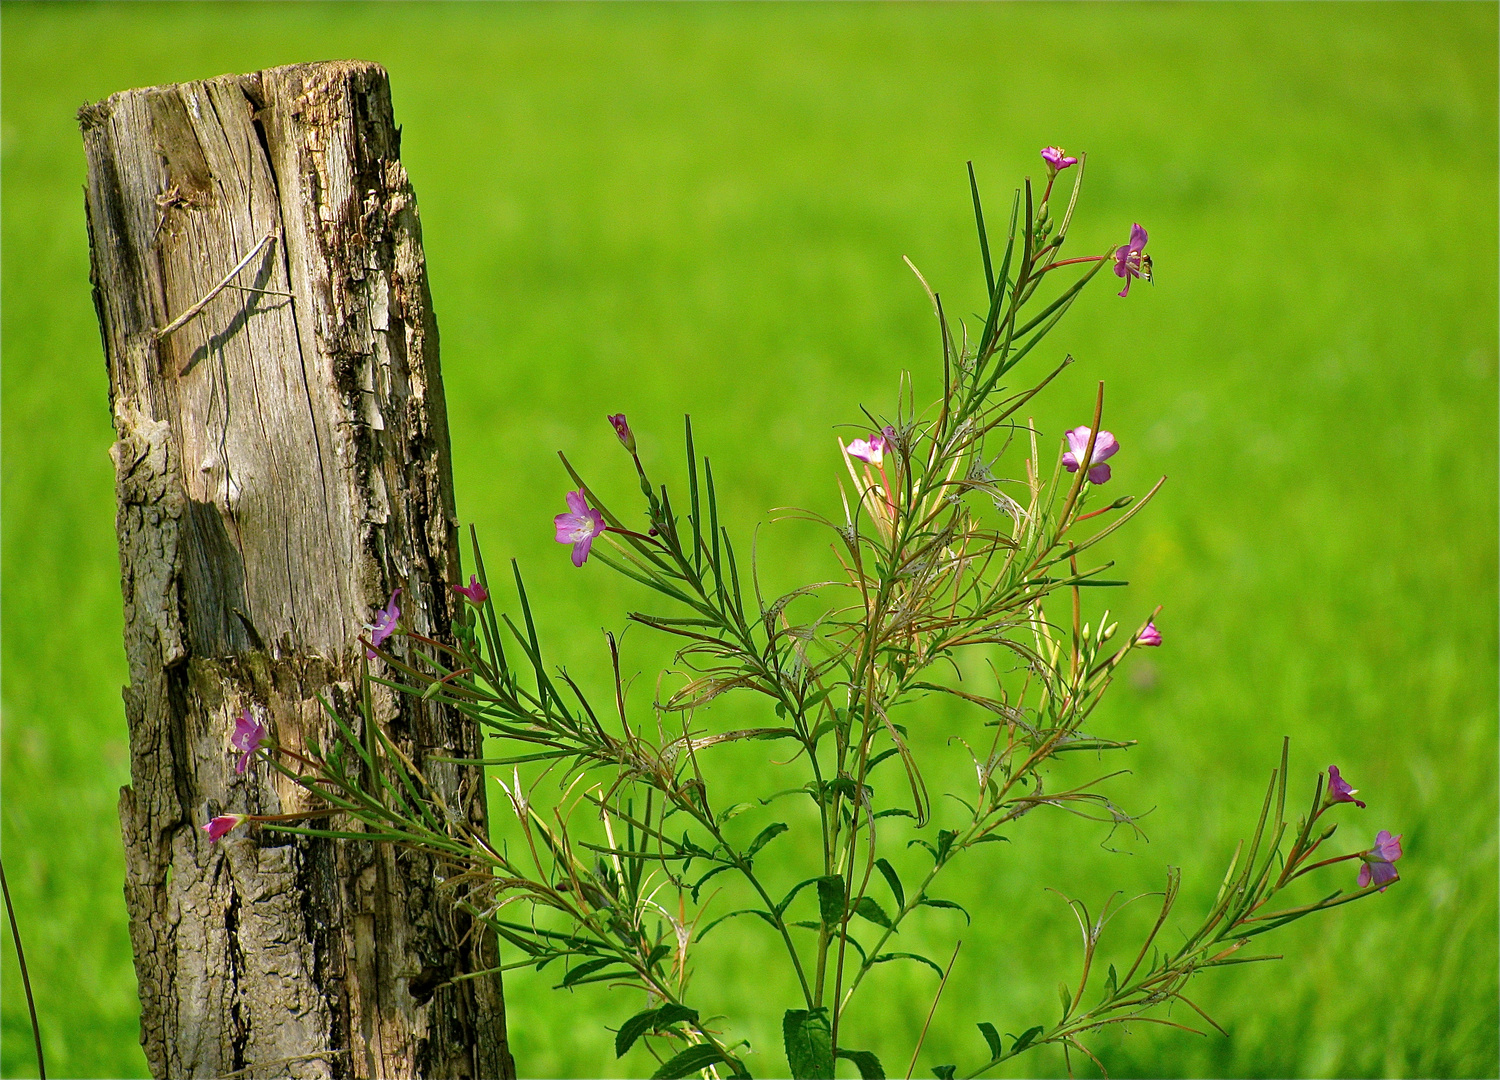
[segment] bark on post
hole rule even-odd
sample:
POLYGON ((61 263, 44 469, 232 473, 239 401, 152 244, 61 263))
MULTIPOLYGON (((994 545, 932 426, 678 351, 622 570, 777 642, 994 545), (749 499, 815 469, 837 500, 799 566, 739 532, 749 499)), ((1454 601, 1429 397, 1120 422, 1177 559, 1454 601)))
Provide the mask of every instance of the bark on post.
MULTIPOLYGON (((282 813, 305 807, 300 791, 261 766, 237 777, 228 740, 236 713, 247 704, 292 748, 330 735, 316 696, 349 693, 357 683, 364 625, 398 586, 404 618, 421 634, 447 635, 458 557, 446 416, 415 196, 401 163, 386 74, 377 64, 335 61, 120 93, 79 112, 90 173, 86 196, 94 287, 115 415, 118 518, 130 683, 125 689, 133 784, 120 792, 127 865, 126 894, 142 1000, 142 1041, 155 1076, 512 1077, 498 975, 450 983, 453 976, 494 965, 494 948, 436 893, 432 863, 384 845, 303 840, 244 829, 212 845, 199 827, 219 812, 282 813)), ((477 772, 432 761, 432 756, 479 757, 480 733, 455 714, 385 695, 376 708, 450 805, 484 822, 484 794, 477 772)))

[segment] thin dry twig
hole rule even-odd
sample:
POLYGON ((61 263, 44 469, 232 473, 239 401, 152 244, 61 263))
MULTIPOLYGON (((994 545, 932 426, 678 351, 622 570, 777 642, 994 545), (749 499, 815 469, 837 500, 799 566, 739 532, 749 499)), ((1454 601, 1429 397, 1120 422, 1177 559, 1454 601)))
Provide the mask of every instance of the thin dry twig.
POLYGON ((164 327, 152 330, 151 335, 154 340, 162 340, 185 325, 198 315, 221 291, 230 286, 233 279, 250 264, 265 247, 279 237, 279 229, 273 227, 242 260, 197 302, 164 327))

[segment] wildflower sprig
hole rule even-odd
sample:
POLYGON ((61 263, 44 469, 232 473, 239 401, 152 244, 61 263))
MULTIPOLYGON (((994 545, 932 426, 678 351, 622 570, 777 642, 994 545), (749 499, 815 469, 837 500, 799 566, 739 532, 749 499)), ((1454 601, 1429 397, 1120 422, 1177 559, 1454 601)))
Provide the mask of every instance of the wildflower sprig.
MULTIPOLYGON (((1104 424, 1105 386, 1062 439, 1046 440, 1027 407, 1074 362, 1066 353, 1028 387, 1009 380, 1106 265, 1126 282, 1152 275, 1142 226, 1101 254, 1060 260, 1079 200, 1086 159, 1049 146, 1040 206, 1028 180, 1015 195, 999 261, 993 259, 976 177, 969 171, 986 295, 973 335, 917 273, 935 311, 942 393, 921 411, 907 375, 890 416, 865 415, 856 433, 835 443, 839 513, 791 512, 828 529, 833 556, 823 579, 767 596, 753 552, 747 560, 722 519, 714 471, 686 421, 682 483, 648 472, 624 413, 607 418, 635 470, 640 495, 598 491, 564 455, 570 485, 553 526, 581 573, 603 566, 644 587, 629 621, 678 639, 676 658, 647 705, 631 700, 616 636, 605 633, 612 677, 604 691, 584 687, 543 643, 519 566, 511 562, 509 611, 498 599, 475 538, 469 585, 454 584, 451 638, 420 636, 403 625, 395 596, 373 617, 360 693, 326 703, 336 736, 328 748, 285 749, 247 711, 232 740, 239 766, 259 755, 308 796, 301 815, 221 815, 203 827, 214 842, 246 823, 295 833, 393 842, 435 854, 454 900, 514 950, 504 967, 561 965, 564 989, 601 982, 645 995, 615 1034, 618 1056, 644 1045, 659 1077, 750 1074, 736 1019, 707 1013, 715 989, 693 986, 693 950, 722 927, 766 934, 784 956, 795 997, 780 1004, 787 1067, 794 1077, 830 1077, 841 1058, 867 1077, 885 1075, 874 1052, 841 1045, 845 1018, 874 969, 899 960, 928 966, 938 978, 929 1023, 958 962, 890 946, 911 920, 973 914, 933 892, 943 872, 1044 806, 1067 811, 1114 831, 1138 826, 1105 789, 1114 772, 1053 787, 1060 754, 1119 751, 1134 744, 1088 729, 1116 673, 1136 649, 1163 646, 1158 607, 1124 631, 1109 611, 1085 619, 1085 590, 1124 586, 1100 546, 1152 501, 1163 480, 1138 495, 1103 496, 1125 452, 1104 424), (464 714, 500 741, 500 757, 412 761, 381 727, 374 704, 376 687, 464 714), (493 840, 439 798, 423 770, 456 764, 491 768, 509 817, 493 840), (774 743, 766 790, 752 803, 723 804, 713 759, 723 745, 774 743), (930 740, 912 736, 942 716, 948 743, 968 755, 969 779, 939 791, 964 809, 936 821, 930 740), (759 724, 727 731, 710 707, 726 693, 759 698, 759 724), (1054 181, 1076 169, 1064 214, 1050 213, 1054 181), (808 800, 811 826, 779 810, 786 798, 808 800), (994 686, 952 676, 987 665, 994 686), (335 818, 331 828, 292 824, 307 815, 335 818), (926 853, 922 870, 912 873, 906 850, 926 853), (800 847, 780 838, 808 828, 800 847)), ((1286 745, 1252 840, 1237 850, 1211 911, 1174 951, 1157 943, 1177 898, 1181 872, 1170 870, 1160 915, 1122 978, 1111 964, 1096 1005, 1083 1007, 1113 898, 1096 920, 1073 900, 1085 943, 1081 978, 1061 989, 1062 1017, 1004 1040, 995 1024, 980 1024, 988 1055, 972 1076, 1040 1044, 1089 1055, 1081 1039, 1105 1025, 1137 1021, 1186 1026, 1163 1015, 1198 971, 1271 957, 1238 955, 1257 935, 1388 887, 1402 839, 1382 830, 1371 849, 1317 858, 1335 830, 1319 820, 1356 794, 1334 767, 1295 829, 1285 819, 1286 745), (1303 877, 1349 859, 1359 861, 1358 890, 1282 907, 1272 901, 1303 877)))
MULTIPOLYGON (((1103 1070, 1103 1066, 1079 1039, 1106 1026, 1136 1022, 1156 1024, 1202 1034, 1200 1029, 1152 1012, 1178 1001, 1190 1008, 1205 1024, 1224 1034, 1224 1029, 1184 993, 1194 975, 1213 968, 1282 959, 1279 955, 1240 955, 1253 938, 1297 920, 1374 894, 1362 871, 1356 891, 1336 890, 1320 900, 1278 908, 1271 902, 1298 878, 1332 863, 1359 857, 1359 853, 1311 862, 1320 847, 1335 834, 1337 824, 1318 827, 1321 816, 1343 799, 1326 799, 1319 775, 1308 812, 1291 828, 1286 816, 1289 741, 1284 739, 1280 763, 1273 772, 1252 838, 1237 845, 1213 904, 1200 925, 1173 951, 1158 945, 1158 938, 1177 902, 1182 871, 1170 867, 1158 916, 1122 977, 1110 962, 1097 1004, 1083 1009, 1082 1000, 1098 970, 1095 961, 1103 930, 1122 907, 1111 898, 1095 920, 1081 901, 1068 900, 1082 934, 1082 970, 1076 985, 1059 984, 1062 1014, 1054 1024, 1026 1028, 1007 1049, 993 1024, 979 1023, 990 1058, 964 1076, 976 1078, 1031 1047, 1052 1044, 1085 1055, 1103 1070)), ((935 1072, 952 1077, 957 1069, 942 1065, 935 1072)))

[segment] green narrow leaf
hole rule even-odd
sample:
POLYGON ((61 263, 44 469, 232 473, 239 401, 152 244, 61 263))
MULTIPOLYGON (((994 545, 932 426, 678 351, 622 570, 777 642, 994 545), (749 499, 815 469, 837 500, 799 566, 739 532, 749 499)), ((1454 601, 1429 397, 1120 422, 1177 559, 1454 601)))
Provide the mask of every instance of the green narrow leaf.
POLYGON ((892 891, 898 909, 905 909, 905 903, 904 890, 898 875, 888 860, 882 857, 876 860, 876 865, 884 877, 892 891))
POLYGON ((657 1009, 648 1009, 629 1018, 622 1024, 616 1035, 615 1046, 617 1057, 622 1057, 631 1047, 637 1039, 654 1025, 658 1011, 657 1009))
POLYGON ((832 1047, 827 1008, 809 1010, 789 1010, 784 1014, 783 1023, 784 1046, 792 1077, 796 1080, 830 1080, 834 1076, 832 1047))
POLYGON ((808 885, 813 884, 821 879, 818 878, 810 878, 798 883, 786 895, 776 906, 775 911, 778 916, 785 912, 799 892, 808 885))
POLYGON ((982 1022, 977 1025, 985 1039, 993 1059, 998 1059, 1004 1056, 1002 1039, 994 1025, 988 1022, 982 1022))
POLYGON ((987 287, 987 298, 993 298, 995 291, 995 282, 987 234, 976 177, 971 160, 967 165, 970 183, 987 287))
POLYGON ((765 911, 758 909, 741 909, 726 914, 712 921, 697 934, 697 938, 701 941, 714 927, 727 920, 741 915, 752 914, 760 918, 774 928, 778 927, 775 919, 765 911))
POLYGON ((653 1075, 651 1080, 680 1080, 711 1065, 726 1061, 724 1055, 715 1047, 709 1044, 699 1044, 688 1048, 667 1061, 653 1075))
POLYGON ((886 1075, 877 1056, 873 1052, 840 1049, 836 1053, 836 1057, 854 1062, 859 1071, 862 1080, 885 1080, 886 1075))
POLYGON ((962 906, 953 901, 938 899, 924 898, 918 902, 918 906, 923 906, 959 910, 965 917, 966 923, 971 922, 969 914, 962 906))
POLYGON ((892 952, 878 955, 869 963, 873 965, 900 959, 908 959, 920 962, 930 967, 941 976, 945 974, 943 968, 933 960, 918 954, 906 952, 892 952))
POLYGON ((734 869, 733 864, 722 864, 715 867, 703 875, 692 887, 692 896, 695 903, 698 902, 701 889, 707 881, 718 874, 734 869))
POLYGON ((653 1026, 657 1030, 661 1030, 671 1025, 685 1020, 696 1022, 699 1015, 697 1010, 675 1003, 668 1003, 656 1010, 657 1016, 653 1026))
POLYGON ((563 981, 558 988, 566 988, 610 965, 620 963, 617 957, 605 957, 588 961, 573 968, 566 974, 563 981))
POLYGON ((661 1031, 684 1020, 696 1022, 698 1018, 697 1010, 675 1003, 667 1003, 659 1008, 643 1011, 627 1020, 618 1031, 615 1042, 617 1057, 623 1056, 640 1036, 649 1031, 661 1031))
POLYGON ((1038 1025, 1028 1029, 1016 1038, 1010 1053, 1014 1054, 1029 1047, 1040 1034, 1045 1030, 1043 1026, 1038 1025))
POLYGON ((735 803, 725 809, 718 814, 716 820, 717 824, 722 825, 747 809, 751 808, 751 804, 747 803, 735 803))
POLYGON ((917 816, 910 811, 903 808, 893 808, 877 812, 873 817, 877 820, 888 817, 898 816, 912 818, 917 816))
POLYGON ((1007 244, 998 275, 998 288, 992 292, 990 303, 985 322, 980 338, 979 356, 983 357, 987 354, 996 334, 1000 312, 1008 282, 1008 277, 1014 251, 1015 239, 1021 194, 1018 188, 1014 196, 1007 244))
POLYGON ((789 825, 778 822, 768 826, 757 835, 746 852, 746 859, 751 858, 769 842, 789 830, 789 825))
POLYGON ((686 452, 690 498, 690 510, 694 544, 693 557, 695 573, 701 574, 704 545, 702 535, 703 531, 700 504, 699 486, 697 474, 695 452, 690 416, 685 416, 686 444, 686 452))
POLYGON ((939 1066, 934 1066, 931 1071, 938 1080, 954 1080, 956 1069, 956 1065, 941 1065, 939 1066))
POLYGON ((900 753, 899 749, 894 746, 883 751, 871 758, 866 767, 867 774, 879 764, 885 760, 900 753))
POLYGON ((846 899, 843 877, 839 875, 829 875, 817 879, 817 886, 820 910, 823 924, 830 927, 837 926, 844 916, 846 899))
POLYGON ((866 896, 861 898, 854 909, 854 914, 885 928, 892 929, 892 924, 890 918, 873 898, 866 896))
POLYGON ((540 652, 536 628, 517 560, 513 558, 512 563, 513 572, 527 630, 530 647, 530 657, 533 663, 536 680, 540 710, 545 715, 547 711, 549 685, 545 677, 540 657, 540 652))

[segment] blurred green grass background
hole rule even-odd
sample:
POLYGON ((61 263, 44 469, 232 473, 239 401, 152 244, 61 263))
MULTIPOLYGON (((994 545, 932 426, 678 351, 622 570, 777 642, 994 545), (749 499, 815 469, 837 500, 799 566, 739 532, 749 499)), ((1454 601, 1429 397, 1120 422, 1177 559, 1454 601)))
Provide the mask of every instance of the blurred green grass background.
MULTIPOLYGON (((1141 1026, 1094 1042, 1115 1076, 1496 1076, 1497 1068, 1496 8, 1493 4, 732 6, 4 4, 0 129, 3 321, 3 601, 3 845, 54 1076, 143 1076, 114 801, 128 778, 107 385, 89 293, 76 107, 122 89, 316 59, 365 57, 389 68, 405 163, 417 189, 440 328, 461 516, 478 524, 490 559, 521 558, 557 653, 584 672, 637 594, 593 564, 576 573, 549 535, 565 484, 556 449, 626 497, 629 480, 603 414, 627 411, 654 470, 676 468, 681 415, 690 411, 741 537, 774 506, 835 507, 835 426, 890 407, 903 368, 932 394, 935 337, 928 304, 899 257, 909 255, 958 313, 978 309, 982 290, 962 162, 973 158, 995 220, 1049 142, 1091 155, 1071 249, 1094 252, 1146 224, 1159 283, 1118 301, 1107 283, 1088 292, 1043 352, 1079 358, 1036 415, 1049 439, 1083 418, 1104 378, 1119 490, 1139 492, 1167 473, 1164 494, 1112 548, 1133 588, 1109 599, 1130 625, 1160 602, 1166 646, 1117 686, 1096 726, 1141 740, 1113 793, 1144 818, 1152 842, 1111 854, 1098 824, 1036 814, 938 889, 995 914, 971 928, 923 1060, 978 1061, 977 1020, 1014 1032, 1054 1016, 1056 979, 1076 977, 1076 926, 1048 885, 1089 901, 1160 886, 1165 864, 1186 866, 1179 926, 1204 909, 1235 840, 1249 828, 1282 734, 1292 735, 1295 778, 1337 761, 1371 802, 1339 839, 1365 847, 1381 826, 1406 836, 1400 886, 1272 940, 1284 962, 1204 976, 1196 996, 1230 1034, 1203 1038, 1141 1026)), ((507 980, 513 1049, 525 1076, 624 1076, 603 1032, 639 1006, 600 989, 556 994, 554 972, 507 980)), ((759 1076, 783 1071, 776 1020, 791 1001, 765 961, 773 943, 749 929, 705 952, 696 980, 731 1011, 771 997, 749 1033, 759 1076)), ((886 965, 845 1041, 904 1062, 934 990, 922 968, 886 965)), ((766 574, 784 584, 826 575, 828 554, 817 534, 778 524, 760 536, 766 574)), ((7 929, 0 1073, 34 1076, 29 1027, 7 929)), ((660 650, 637 631, 628 639, 646 687, 660 650)), ((1061 1075, 1060 1054, 1024 1056, 1013 1075, 1061 1075)), ((958 929, 935 916, 910 940, 937 949, 958 929)), ((939 755, 952 712, 915 717, 939 755)), ((1122 921, 1118 950, 1141 929, 1122 921)))

